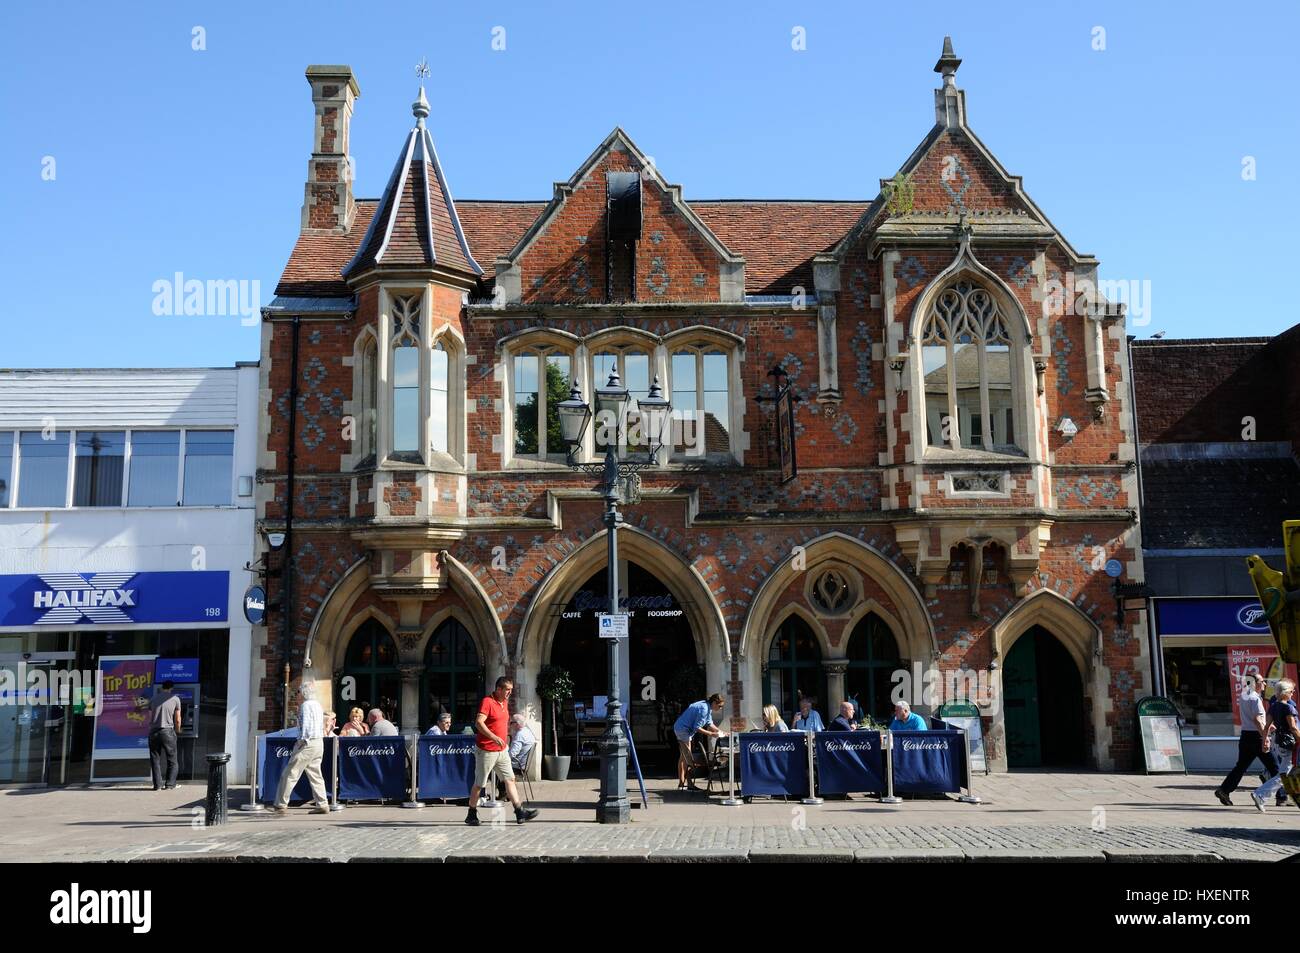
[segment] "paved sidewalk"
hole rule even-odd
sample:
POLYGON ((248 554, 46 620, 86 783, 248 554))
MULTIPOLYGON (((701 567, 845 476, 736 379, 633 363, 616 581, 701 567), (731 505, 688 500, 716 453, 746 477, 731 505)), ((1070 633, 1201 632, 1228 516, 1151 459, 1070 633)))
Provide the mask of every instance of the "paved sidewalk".
MULTIPOLYGON (((232 811, 229 825, 219 828, 202 828, 202 785, 185 785, 171 792, 153 792, 137 785, 53 790, 0 790, 0 861, 217 859, 412 860, 433 862, 501 859, 553 860, 572 859, 724 861, 765 860, 966 860, 1051 859, 1086 861, 1147 860, 1275 860, 1300 851, 1300 811, 1293 806, 1257 814, 1245 789, 1236 795, 1237 808, 1221 808, 1211 796, 1217 777, 1092 774, 1014 774, 976 779, 975 792, 984 802, 975 806, 950 799, 917 799, 890 806, 864 796, 812 806, 760 799, 739 807, 722 807, 719 798, 677 793, 674 782, 652 782, 650 809, 633 811, 633 824, 616 828, 593 823, 596 782, 588 780, 533 785, 542 818, 520 828, 506 810, 498 820, 485 808, 481 829, 463 826, 464 806, 435 804, 416 811, 393 806, 356 805, 324 818, 296 808, 289 816, 232 811)), ((231 791, 237 804, 247 796, 244 788, 231 791)))

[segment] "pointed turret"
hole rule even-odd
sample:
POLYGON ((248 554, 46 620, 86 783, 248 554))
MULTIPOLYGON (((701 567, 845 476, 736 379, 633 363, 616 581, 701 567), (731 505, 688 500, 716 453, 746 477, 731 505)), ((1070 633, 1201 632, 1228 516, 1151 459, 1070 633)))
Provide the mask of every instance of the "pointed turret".
POLYGON ((429 103, 422 85, 411 109, 416 121, 407 138, 357 254, 343 270, 343 277, 349 278, 371 268, 387 266, 414 267, 439 267, 478 276, 484 272, 475 260, 461 226, 454 202, 425 121, 431 113, 429 103))

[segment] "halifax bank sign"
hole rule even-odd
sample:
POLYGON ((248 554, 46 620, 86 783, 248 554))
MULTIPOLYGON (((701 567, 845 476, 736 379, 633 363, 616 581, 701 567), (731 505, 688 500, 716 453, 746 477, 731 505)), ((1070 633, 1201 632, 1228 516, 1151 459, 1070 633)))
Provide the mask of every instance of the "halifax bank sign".
POLYGON ((220 624, 228 621, 229 573, 225 571, 192 571, 146 572, 111 571, 92 573, 58 572, 17 575, 0 575, 0 629, 31 629, 37 627, 117 626, 138 624, 201 623, 220 624))

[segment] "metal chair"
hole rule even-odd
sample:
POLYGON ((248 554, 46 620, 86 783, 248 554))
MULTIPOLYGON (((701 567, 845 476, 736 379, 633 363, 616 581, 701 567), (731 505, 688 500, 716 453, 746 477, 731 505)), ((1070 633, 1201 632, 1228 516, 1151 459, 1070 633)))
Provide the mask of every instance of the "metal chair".
POLYGON ((530 749, 523 770, 512 761, 512 769, 516 783, 522 780, 528 795, 527 800, 531 803, 534 799, 533 791, 530 778, 531 769, 534 765, 534 761, 540 750, 540 744, 534 744, 530 749))

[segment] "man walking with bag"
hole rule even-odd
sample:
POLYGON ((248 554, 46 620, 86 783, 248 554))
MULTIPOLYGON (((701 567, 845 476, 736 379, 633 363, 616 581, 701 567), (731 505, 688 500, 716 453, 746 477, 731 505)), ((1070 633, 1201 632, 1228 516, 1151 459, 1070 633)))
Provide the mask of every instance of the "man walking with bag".
POLYGON ((280 780, 274 807, 276 814, 287 814, 289 798, 301 775, 305 772, 308 778, 315 805, 310 813, 327 815, 330 811, 321 766, 324 750, 324 712, 314 697, 315 689, 314 682, 302 681, 299 693, 303 700, 300 707, 298 721, 299 737, 292 750, 288 764, 280 780))

